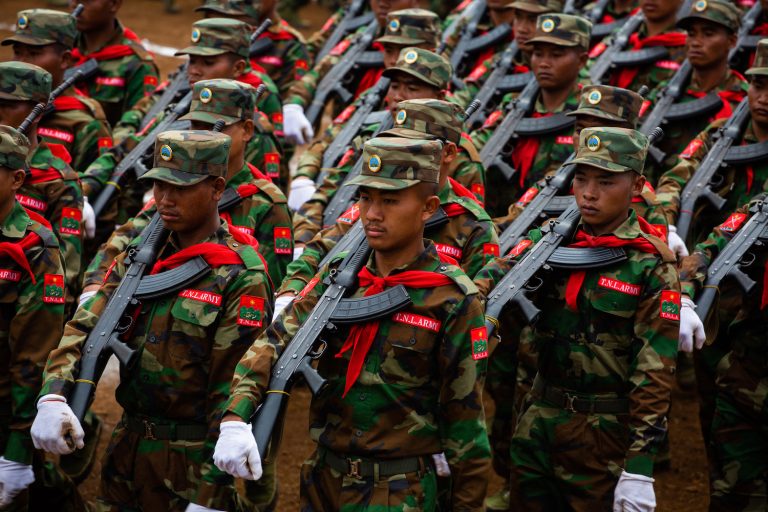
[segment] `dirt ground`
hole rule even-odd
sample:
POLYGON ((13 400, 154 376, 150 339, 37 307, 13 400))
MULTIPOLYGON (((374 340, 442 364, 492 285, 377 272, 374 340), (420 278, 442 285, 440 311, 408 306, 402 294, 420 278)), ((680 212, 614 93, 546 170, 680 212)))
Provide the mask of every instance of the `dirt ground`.
MULTIPOLYGON (((656 488, 659 512, 697 512, 706 510, 708 502, 707 491, 706 466, 702 439, 697 419, 697 405, 693 395, 676 391, 673 398, 674 405, 670 421, 672 462, 671 469, 657 475, 656 488)), ((278 458, 280 494, 278 511, 298 510, 298 476, 301 463, 314 449, 308 438, 308 412, 310 395, 306 389, 300 389, 291 396, 286 419, 286 427, 278 458)), ((183 13, 178 15, 164 14, 161 0, 125 0, 120 19, 142 37, 157 45, 180 48, 188 41, 191 23, 198 18, 192 10, 201 0, 176 0, 183 13)), ((116 380, 103 380, 98 389, 94 409, 105 422, 99 452, 105 449, 112 429, 121 415, 120 408, 114 401, 114 391, 116 380)), ((47 6, 44 0, 3 0, 0 15, 0 37, 8 36, 8 27, 14 23, 16 12, 21 9, 47 6)), ((307 22, 304 32, 308 34, 322 25, 328 12, 313 3, 300 10, 300 18, 307 22)), ((87 499, 93 499, 97 491, 100 462, 97 462, 89 478, 80 488, 87 499)), ((157 55, 157 62, 164 76, 180 64, 180 59, 157 55)), ((500 480, 494 475, 489 475, 491 493, 499 488, 500 480)), ((0 60, 10 59, 9 47, 0 47, 0 60)))

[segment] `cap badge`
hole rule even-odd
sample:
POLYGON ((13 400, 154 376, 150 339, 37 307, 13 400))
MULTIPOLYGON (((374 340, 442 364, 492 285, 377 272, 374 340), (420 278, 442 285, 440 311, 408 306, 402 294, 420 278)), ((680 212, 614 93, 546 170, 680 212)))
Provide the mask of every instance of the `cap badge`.
POLYGON ((25 15, 21 15, 17 21, 17 27, 22 30, 28 28, 29 24, 29 20, 27 16, 25 15))
POLYGON ((172 148, 168 145, 163 145, 160 149, 160 154, 161 158, 165 161, 169 161, 173 158, 173 153, 172 148))
POLYGON ((407 114, 405 110, 399 110, 396 116, 396 124, 401 125, 405 122, 407 118, 407 114))
POLYGON ((193 28, 191 36, 191 40, 193 43, 197 43, 200 39, 201 37, 201 33, 199 29, 195 28, 193 28))
POLYGON ((199 97, 201 102, 205 104, 209 103, 211 100, 213 95, 211 90, 210 89, 206 87, 201 90, 199 97))
POLYGON ((405 63, 410 64, 411 64, 415 63, 418 59, 418 54, 415 50, 411 50, 406 53, 406 54, 404 58, 405 63))
POLYGON ((381 158, 377 155, 372 155, 369 159, 368 166, 371 172, 375 173, 379 171, 381 169, 382 163, 381 158))
POLYGON ((601 92, 597 90, 594 90, 589 93, 588 98, 588 102, 593 105, 595 105, 599 104, 602 98, 602 96, 601 92))
POLYGON ((588 138, 586 142, 587 148, 591 151, 595 152, 599 150, 601 146, 601 141, 599 137, 595 135, 593 135, 588 138))
POLYGON ((702 12, 706 10, 708 5, 706 0, 698 0, 694 5, 694 9, 698 12, 702 12))
POLYGON ((550 18, 544 19, 541 25, 541 30, 546 33, 548 33, 552 32, 555 28, 555 22, 550 18))
POLYGON ((388 26, 390 31, 392 32, 396 32, 399 30, 400 26, 400 22, 398 19, 394 19, 390 21, 388 26))

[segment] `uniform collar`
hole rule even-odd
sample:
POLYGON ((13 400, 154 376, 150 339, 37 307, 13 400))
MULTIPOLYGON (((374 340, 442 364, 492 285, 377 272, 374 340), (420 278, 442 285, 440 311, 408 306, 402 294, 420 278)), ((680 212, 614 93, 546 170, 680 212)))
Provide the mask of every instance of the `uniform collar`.
MULTIPOLYGON (((393 269, 390 275, 416 270, 421 271, 436 271, 442 264, 434 244, 431 240, 423 239, 425 248, 414 260, 409 263, 393 269)), ((375 267, 375 262, 374 253, 372 252, 366 264, 366 266, 373 275, 381 277, 375 267)))
POLYGON ((227 182, 227 188, 237 189, 241 185, 249 183, 253 180, 253 175, 250 170, 247 164, 244 164, 242 168, 231 178, 227 182))
POLYGON ((546 110, 541 98, 541 92, 537 97, 535 108, 535 112, 539 114, 555 114, 576 109, 578 105, 582 87, 580 83, 577 81, 567 99, 555 109, 551 111, 546 110))
MULTIPOLYGON (((223 219, 221 219, 219 228, 213 233, 204 239, 197 242, 197 244, 210 243, 226 245, 227 238, 230 237, 227 224, 223 219)), ((159 254, 161 254, 163 259, 182 250, 179 244, 175 233, 171 232, 168 240, 159 254)))
POLYGON ((32 223, 29 216, 19 202, 15 201, 14 205, 6 218, 0 227, 0 231, 5 238, 20 239, 24 237, 30 224, 32 223))
MULTIPOLYGON (((614 230, 614 232, 599 236, 614 236, 620 239, 631 240, 642 236, 643 234, 638 221, 634 210, 630 208, 629 215, 625 221, 614 230)), ((583 221, 580 221, 579 228, 583 228, 583 221)))

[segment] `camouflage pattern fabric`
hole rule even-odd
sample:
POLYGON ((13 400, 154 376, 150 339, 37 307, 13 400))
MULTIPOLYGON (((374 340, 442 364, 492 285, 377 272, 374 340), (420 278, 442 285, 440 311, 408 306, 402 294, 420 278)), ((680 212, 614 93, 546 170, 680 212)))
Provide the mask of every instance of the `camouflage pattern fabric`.
POLYGON ((732 3, 724 0, 700 0, 693 3, 688 14, 679 20, 676 25, 687 30, 695 20, 702 20, 714 23, 724 27, 734 33, 738 32, 741 24, 740 19, 742 15, 738 7, 732 3))
POLYGON ((768 75, 768 40, 763 39, 758 42, 755 55, 755 59, 752 66, 745 72, 746 75, 751 76, 759 75, 762 76, 768 75))
POLYGON ((507 4, 507 7, 528 12, 543 14, 553 12, 561 12, 565 3, 561 0, 517 0, 507 4))
POLYGON ((378 137, 369 140, 363 147, 363 164, 361 174, 345 183, 346 187, 355 185, 383 190, 399 190, 408 188, 422 182, 427 183, 438 183, 439 179, 441 156, 443 145, 440 141, 416 140, 394 137, 378 137))
POLYGON ((312 63, 312 59, 307 48, 307 44, 302 34, 284 19, 279 19, 259 39, 269 39, 273 42, 270 50, 252 59, 252 63, 261 67, 277 86, 281 96, 287 95, 293 82, 300 80, 307 73, 312 63))
POLYGON ((565 114, 571 116, 586 115, 611 121, 624 122, 633 127, 637 127, 639 116, 644 98, 635 92, 629 90, 607 85, 587 85, 582 90, 577 110, 565 114))
POLYGON ((425 49, 414 47, 406 47, 401 50, 395 66, 387 69, 383 72, 383 76, 390 77, 397 73, 404 73, 417 79, 440 90, 446 89, 452 75, 452 69, 449 61, 443 56, 425 49))
POLYGON ((37 46, 59 43, 66 48, 73 48, 77 32, 75 19, 68 13, 47 9, 28 9, 17 12, 16 33, 2 41, 3 46, 15 43, 37 46))
POLYGON ((536 28, 534 37, 529 40, 527 44, 542 43, 548 43, 560 46, 573 47, 581 48, 585 50, 589 48, 592 24, 584 18, 578 16, 555 13, 541 14, 537 19, 536 28))
POLYGON ((399 102, 395 116, 395 127, 382 133, 382 136, 394 135, 409 138, 433 138, 444 139, 457 145, 461 144, 464 113, 459 107, 446 101, 430 99, 416 99, 399 102))
POLYGON ((9 126, 4 125, 0 125, 0 166, 10 170, 27 169, 26 161, 30 148, 30 142, 24 134, 9 126))
POLYGON ((248 24, 238 20, 223 18, 202 19, 193 23, 190 39, 191 45, 176 52, 175 56, 186 55, 213 56, 225 54, 229 52, 239 56, 245 60, 249 59, 250 28, 248 24))
POLYGON ((154 159, 154 167, 146 172, 140 179, 149 180, 158 180, 181 186, 187 186, 196 184, 209 177, 225 177, 227 173, 227 168, 231 143, 231 138, 224 133, 198 130, 180 130, 159 133, 155 142, 154 159))
POLYGON ((581 131, 579 137, 579 146, 573 163, 603 170, 614 173, 620 173, 632 171, 642 175, 648 148, 648 138, 642 133, 636 130, 610 127, 586 128, 581 131))
POLYGON ((197 81, 192 88, 193 94, 189 112, 180 118, 180 120, 199 121, 214 125, 218 120, 223 120, 227 126, 245 119, 252 119, 255 106, 254 101, 255 88, 248 84, 233 80, 219 79, 197 81))
POLYGON ((21 62, 10 61, 0 63, 0 99, 15 101, 29 101, 46 104, 52 88, 52 79, 50 73, 35 65, 21 62))
POLYGON ((415 9, 405 9, 388 13, 384 35, 375 41, 383 44, 387 43, 408 46, 426 44, 437 47, 439 42, 440 20, 434 12, 423 9, 413 8, 415 9))

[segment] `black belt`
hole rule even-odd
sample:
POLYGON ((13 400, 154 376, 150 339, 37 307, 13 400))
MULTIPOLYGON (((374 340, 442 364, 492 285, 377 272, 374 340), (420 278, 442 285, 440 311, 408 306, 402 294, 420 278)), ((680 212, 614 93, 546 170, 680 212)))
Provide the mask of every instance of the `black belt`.
POLYGON ((194 424, 184 424, 175 422, 163 423, 158 423, 148 418, 129 416, 124 416, 124 424, 127 430, 134 433, 141 434, 145 439, 156 440, 167 440, 200 441, 205 440, 208 434, 208 425, 196 423, 194 424))
POLYGON ((321 448, 320 450, 321 458, 329 467, 347 476, 356 478, 379 477, 388 477, 401 474, 413 473, 424 471, 431 466, 429 462, 425 461, 425 457, 412 457, 399 459, 385 460, 378 460, 366 459, 354 456, 350 457, 345 457, 337 454, 329 450, 321 448))
POLYGON ((591 397, 580 396, 567 390, 548 385, 538 374, 533 383, 532 392, 546 402, 574 413, 601 414, 629 414, 629 400, 625 398, 603 398, 591 396, 591 397))

